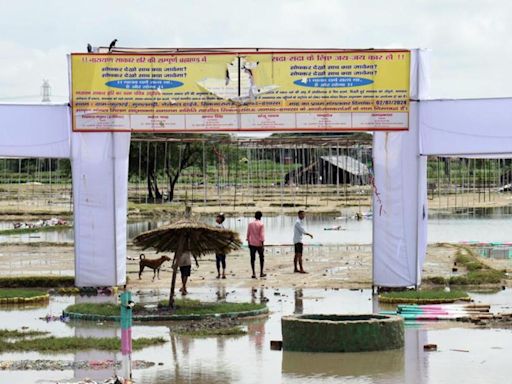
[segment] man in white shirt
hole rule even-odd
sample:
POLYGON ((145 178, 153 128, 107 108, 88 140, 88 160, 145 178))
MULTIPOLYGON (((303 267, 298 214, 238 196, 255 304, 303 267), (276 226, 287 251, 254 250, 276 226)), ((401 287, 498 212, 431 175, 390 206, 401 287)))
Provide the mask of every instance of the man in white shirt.
POLYGON ((298 213, 298 218, 294 226, 294 232, 293 236, 294 250, 295 253, 294 258, 294 273, 307 273, 303 268, 302 258, 303 252, 303 236, 306 235, 311 237, 312 240, 313 236, 305 231, 303 223, 303 219, 305 218, 305 212, 301 210, 298 213))

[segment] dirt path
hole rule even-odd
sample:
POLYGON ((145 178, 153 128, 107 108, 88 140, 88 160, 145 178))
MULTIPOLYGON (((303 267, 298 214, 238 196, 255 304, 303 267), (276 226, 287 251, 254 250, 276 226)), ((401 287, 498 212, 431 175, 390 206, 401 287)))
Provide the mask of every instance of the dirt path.
MULTIPOLYGON (((261 285, 273 287, 344 288, 370 287, 372 272, 371 261, 371 245, 341 245, 337 246, 306 247, 304 268, 310 273, 304 275, 293 273, 293 247, 268 247, 266 251, 265 268, 267 275, 265 279, 250 279, 251 274, 248 251, 245 249, 227 256, 227 279, 216 279, 215 258, 213 254, 201 258, 199 268, 193 267, 190 287, 220 286, 239 287, 249 287, 261 285)), ((0 276, 13 276, 43 274, 72 275, 74 270, 73 246, 69 245, 46 245, 42 246, 16 245, 1 245, 0 250, 0 276)), ((130 288, 168 288, 171 274, 170 263, 163 264, 159 280, 152 281, 152 271, 145 269, 141 280, 138 279, 138 258, 140 251, 129 247, 127 265, 130 288)), ((449 245, 439 244, 429 246, 424 267, 424 277, 435 276, 449 277, 453 275, 452 269, 456 248, 449 245)), ((496 268, 512 269, 510 260, 483 260, 496 268)), ((155 258, 161 256, 151 252, 145 252, 147 258, 155 258)))

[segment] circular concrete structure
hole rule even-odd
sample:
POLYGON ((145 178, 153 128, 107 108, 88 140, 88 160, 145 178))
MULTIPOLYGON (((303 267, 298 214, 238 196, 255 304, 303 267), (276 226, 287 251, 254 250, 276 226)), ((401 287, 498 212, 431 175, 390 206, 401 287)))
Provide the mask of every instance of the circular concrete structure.
POLYGON ((370 314, 330 315, 322 315, 310 314, 308 315, 297 315, 282 317, 283 349, 287 351, 322 352, 354 352, 384 350, 401 348, 404 344, 404 323, 402 318, 398 316, 370 314))

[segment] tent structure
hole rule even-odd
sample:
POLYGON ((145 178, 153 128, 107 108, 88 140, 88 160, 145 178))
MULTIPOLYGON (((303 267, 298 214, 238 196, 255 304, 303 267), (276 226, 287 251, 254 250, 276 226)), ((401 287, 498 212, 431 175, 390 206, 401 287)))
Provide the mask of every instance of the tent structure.
POLYGON ((345 155, 333 155, 329 156, 321 156, 314 162, 305 165, 296 170, 292 170, 285 175, 285 184, 333 184, 337 181, 342 183, 346 181, 356 185, 367 184, 370 173, 367 165, 353 157, 345 155))
MULTIPOLYGON (((427 155, 498 157, 511 157, 512 135, 509 128, 512 124, 512 99, 445 100, 428 100, 428 52, 423 50, 411 50, 409 130, 400 132, 375 132, 373 141, 374 187, 373 211, 373 285, 390 287, 419 285, 421 281, 421 269, 426 250, 428 209, 427 205, 426 160, 427 155)), ((70 158, 72 163, 75 243, 75 273, 77 286, 103 286, 124 284, 126 277, 126 229, 129 145, 130 132, 73 132, 71 128, 71 108, 67 105, 0 104, 0 157, 29 157, 70 158)))

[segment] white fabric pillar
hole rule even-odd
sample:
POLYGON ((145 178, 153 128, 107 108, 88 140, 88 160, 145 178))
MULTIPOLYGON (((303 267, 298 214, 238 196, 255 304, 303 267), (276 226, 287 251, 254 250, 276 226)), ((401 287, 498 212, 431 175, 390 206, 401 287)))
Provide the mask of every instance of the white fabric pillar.
POLYGON ((75 242, 75 284, 80 287, 87 286, 111 286, 124 284, 126 277, 126 229, 128 174, 128 161, 130 141, 130 133, 71 133, 73 186, 75 242))
POLYGON ((375 188, 373 200, 373 285, 385 287, 401 287, 419 285, 421 281, 421 272, 426 250, 427 238, 426 159, 419 156, 419 100, 426 99, 430 87, 429 78, 429 67, 430 51, 421 49, 411 50, 409 132, 374 132, 373 157, 375 177, 375 188))
POLYGON ((373 205, 373 285, 384 287, 402 287, 419 285, 421 280, 421 270, 426 250, 427 211, 426 200, 426 158, 420 157, 418 147, 418 126, 417 122, 418 102, 412 102, 410 110, 410 127, 408 132, 378 132, 374 134, 373 147, 375 182, 373 205))

